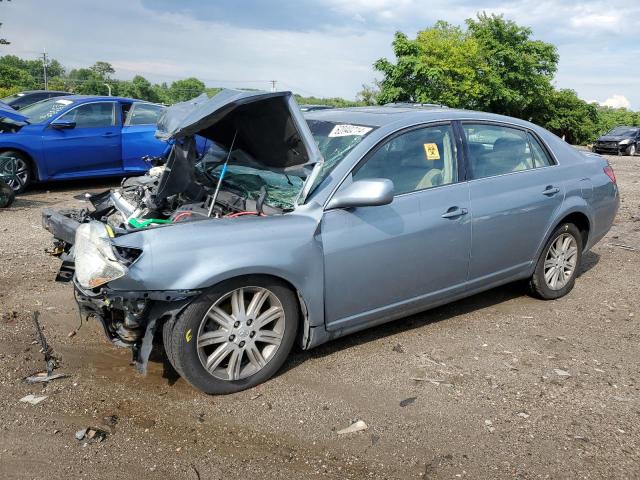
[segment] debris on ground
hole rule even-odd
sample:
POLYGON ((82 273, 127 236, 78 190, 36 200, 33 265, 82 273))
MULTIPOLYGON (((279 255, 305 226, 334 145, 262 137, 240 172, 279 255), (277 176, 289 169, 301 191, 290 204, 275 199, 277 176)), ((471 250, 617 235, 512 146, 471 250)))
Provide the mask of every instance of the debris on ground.
POLYGON ((92 427, 89 427, 78 430, 75 434, 75 438, 79 441, 86 440, 97 443, 102 441, 106 439, 107 435, 106 431, 96 428, 92 427))
POLYGON ((40 343, 42 353, 43 353, 48 375, 51 375, 53 371, 58 365, 58 360, 54 357, 52 348, 48 344, 43 332, 41 326, 39 322, 39 311, 35 311, 33 314, 33 322, 35 326, 37 338, 37 343, 40 343))
POLYGON ((563 377, 570 377, 571 375, 568 371, 561 369, 556 368, 556 369, 553 370, 556 375, 563 377))
POLYGON ((520 412, 516 414, 520 417, 526 419, 530 417, 530 415, 525 412, 520 412))
POLYGON ((22 402, 29 403, 32 405, 36 405, 41 402, 47 398, 49 397, 45 396, 38 396, 31 394, 28 395, 23 397, 18 401, 22 402))
POLYGON ((44 372, 39 372, 35 374, 25 378, 24 381, 28 383, 46 383, 52 380, 69 377, 69 375, 63 373, 51 374, 44 372))
POLYGON ((493 427, 493 425, 492 421, 487 419, 484 423, 487 428, 489 432, 489 433, 493 433, 495 431, 495 427, 493 427))
POLYGON ((358 420, 347 427, 338 431, 337 432, 338 435, 353 433, 361 431, 367 430, 368 428, 367 424, 363 421, 362 420, 358 420))
POLYGON ((396 344, 392 349, 392 351, 399 353, 403 353, 405 352, 404 349, 401 344, 396 344))
POLYGON ((405 407, 413 403, 414 403, 417 398, 418 397, 410 397, 405 399, 404 399, 399 402, 400 407, 405 407))

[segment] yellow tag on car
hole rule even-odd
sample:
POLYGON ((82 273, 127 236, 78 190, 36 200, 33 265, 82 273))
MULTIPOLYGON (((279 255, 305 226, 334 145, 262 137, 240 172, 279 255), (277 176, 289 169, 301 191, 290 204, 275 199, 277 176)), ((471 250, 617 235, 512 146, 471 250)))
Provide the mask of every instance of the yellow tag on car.
POLYGON ((424 145, 425 153, 428 161, 429 160, 439 160, 440 156, 438 147, 436 143, 425 143, 424 145))
POLYGON ((187 330, 185 334, 185 338, 187 342, 190 342, 192 338, 192 330, 190 329, 188 330, 187 330))
POLYGON ((112 238, 116 237, 115 236, 113 230, 111 226, 107 224, 105 224, 105 228, 109 237, 112 238))

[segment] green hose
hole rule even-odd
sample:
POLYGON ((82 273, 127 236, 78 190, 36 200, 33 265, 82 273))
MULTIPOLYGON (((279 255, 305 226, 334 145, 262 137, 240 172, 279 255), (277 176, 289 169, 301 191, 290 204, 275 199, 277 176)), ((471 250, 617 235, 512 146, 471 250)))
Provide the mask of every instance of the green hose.
POLYGON ((135 218, 130 218, 128 223, 135 228, 144 228, 152 224, 171 224, 173 220, 165 219, 153 219, 155 218, 148 219, 144 219, 140 220, 135 218))

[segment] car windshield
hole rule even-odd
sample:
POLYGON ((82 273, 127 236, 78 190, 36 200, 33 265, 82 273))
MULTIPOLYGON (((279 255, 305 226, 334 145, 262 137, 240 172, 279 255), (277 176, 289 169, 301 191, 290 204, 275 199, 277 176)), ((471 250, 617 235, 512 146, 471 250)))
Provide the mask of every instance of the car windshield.
POLYGON ((307 122, 314 138, 324 159, 324 163, 319 174, 310 190, 311 193, 330 173, 340 161, 368 135, 377 127, 365 125, 358 125, 326 121, 314 120, 308 120, 307 122))
POLYGON ((618 136, 623 136, 632 135, 636 134, 638 130, 637 128, 627 127, 617 127, 609 131, 607 135, 618 136))
POLYGON ((27 117, 30 123, 40 123, 45 121, 69 106, 74 103, 72 100, 57 98, 50 99, 41 101, 26 107, 20 110, 21 114, 27 117))
MULTIPOLYGON (((265 204, 287 211, 292 210, 304 183, 304 179, 298 176, 286 174, 282 172, 264 169, 241 150, 234 150, 231 154, 223 180, 224 187, 252 200, 258 200, 266 191, 265 204)), ((343 158, 376 127, 322 121, 309 120, 307 123, 324 159, 324 163, 319 176, 314 183, 314 189, 343 158)), ((196 172, 202 182, 213 187, 218 181, 222 167, 228 153, 224 148, 214 142, 200 161, 196 165, 196 172)))
MULTIPOLYGON (((223 179, 223 187, 236 193, 248 199, 257 200, 265 193, 265 204, 287 211, 292 210, 299 192, 303 184, 303 179, 296 176, 274 171, 263 169, 242 150, 234 150, 231 155, 223 179)), ((228 153, 224 148, 214 142, 202 158, 196 165, 196 173, 202 183, 214 187, 217 183, 228 153)))

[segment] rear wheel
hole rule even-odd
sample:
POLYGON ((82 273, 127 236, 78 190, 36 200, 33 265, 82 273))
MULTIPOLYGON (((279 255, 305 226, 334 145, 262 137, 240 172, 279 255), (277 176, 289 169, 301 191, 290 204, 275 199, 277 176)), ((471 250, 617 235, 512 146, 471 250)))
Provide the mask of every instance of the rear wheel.
POLYGON ((184 310, 173 326, 170 336, 171 345, 167 350, 177 371, 192 385, 208 394, 223 394, 236 392, 258 385, 273 376, 283 364, 291 350, 296 337, 299 319, 297 297, 285 284, 273 278, 258 276, 248 276, 224 282, 204 293, 184 310))
POLYGON ((8 150, 0 153, 0 156, 5 157, 9 157, 13 159, 13 165, 9 167, 5 167, 3 173, 5 176, 6 183, 12 188, 15 193, 21 193, 26 189, 33 180, 33 169, 31 163, 24 155, 19 152, 11 150, 8 150))
POLYGON ((583 246, 581 233, 574 224, 566 223, 559 226, 553 233, 544 248, 538 261, 533 275, 530 280, 530 289, 535 296, 544 299, 557 299, 569 293, 574 286, 581 260, 583 246))

